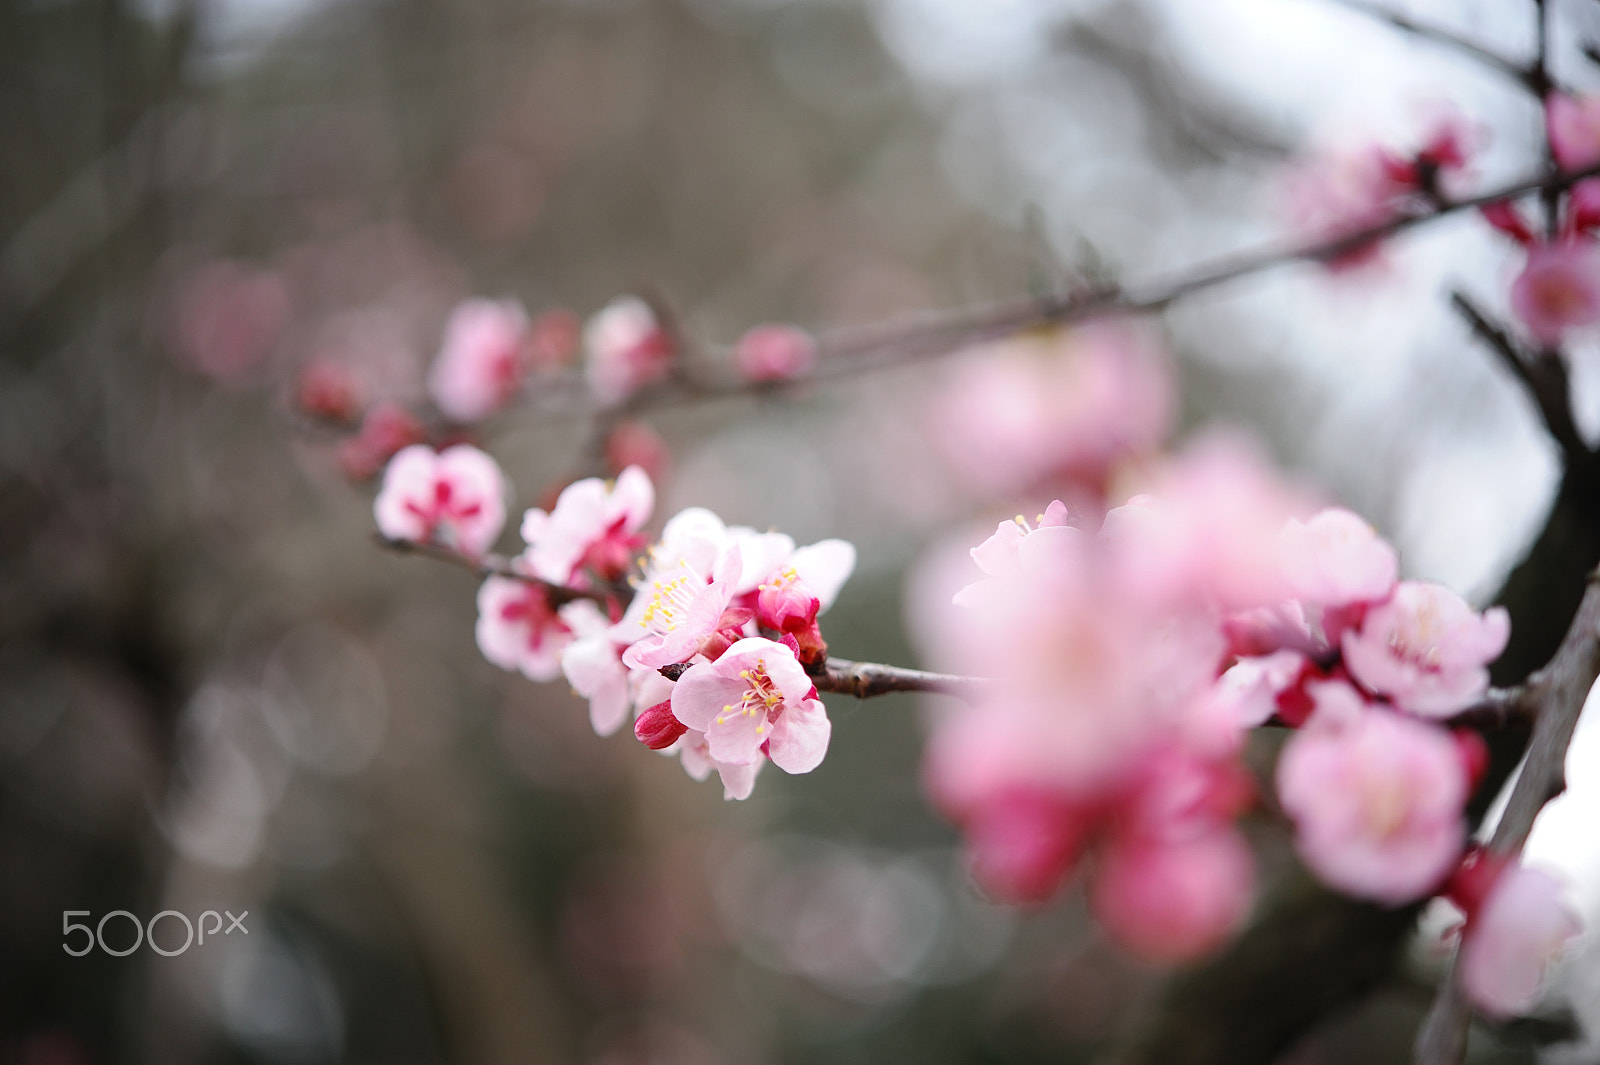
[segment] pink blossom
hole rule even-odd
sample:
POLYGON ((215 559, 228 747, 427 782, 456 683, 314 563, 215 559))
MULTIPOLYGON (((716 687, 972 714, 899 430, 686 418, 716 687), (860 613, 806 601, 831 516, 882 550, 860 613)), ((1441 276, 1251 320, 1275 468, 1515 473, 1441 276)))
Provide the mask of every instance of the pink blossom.
POLYGON ((758 382, 793 380, 806 374, 815 362, 817 355, 817 342, 805 331, 790 325, 766 324, 750 329, 738 340, 734 355, 738 370, 746 380, 758 382))
POLYGON ((657 483, 664 481, 670 467, 671 457, 665 441, 649 425, 639 421, 625 421, 614 428, 605 443, 605 457, 608 469, 615 471, 637 465, 657 483))
POLYGON ((613 301, 589 319, 584 331, 584 342, 588 353, 586 375, 593 395, 602 405, 613 405, 621 402, 643 387, 662 379, 670 369, 673 353, 671 341, 647 303, 635 297, 622 297, 613 301))
POLYGON ((705 734, 712 759, 732 764, 748 764, 760 760, 764 753, 785 772, 805 774, 820 764, 826 752, 831 726, 811 680, 789 647, 758 637, 737 641, 714 662, 695 664, 679 679, 672 693, 673 714, 687 727, 705 734))
POLYGON ((346 475, 356 480, 366 480, 376 475, 395 454, 406 446, 422 442, 425 438, 423 428, 409 411, 393 403, 375 404, 367 413, 356 436, 343 442, 339 450, 339 459, 346 475))
POLYGON ((1461 855, 1465 834, 1463 810, 1468 794, 1467 770, 1449 731, 1366 705, 1355 691, 1343 683, 1331 682, 1312 686, 1317 707, 1306 726, 1289 738, 1276 769, 1280 804, 1296 824, 1296 847, 1308 867, 1327 884, 1356 896, 1390 904, 1401 904, 1424 896, 1440 886, 1461 855))
POLYGON ((280 340, 292 312, 292 293, 279 273, 229 260, 216 260, 201 266, 182 282, 175 309, 174 340, 178 352, 194 369, 224 385, 241 381, 263 362, 280 340))
POLYGON ((1567 225, 1570 233, 1587 233, 1600 227, 1600 179, 1591 178, 1578 183, 1570 190, 1567 206, 1567 225))
MULTIPOLYGON (((560 662, 563 675, 576 693, 589 701, 591 722, 597 734, 604 736, 615 732, 628 717, 637 685, 621 659, 622 648, 612 636, 612 625, 595 604, 586 600, 578 600, 561 607, 560 615, 576 637, 564 650, 560 662)), ((652 669, 650 674, 665 683, 652 669)))
POLYGON ((1242 657, 1219 678, 1210 696, 1214 707, 1241 728, 1253 728, 1264 724, 1280 711, 1280 699, 1300 682, 1308 664, 1305 655, 1295 650, 1286 649, 1262 656, 1242 657))
POLYGON ((427 379, 430 394, 441 413, 459 424, 479 421, 502 407, 519 389, 530 365, 527 349, 528 321, 525 310, 515 300, 470 299, 456 306, 446 323, 443 344, 427 379))
POLYGON ((477 643, 485 658, 502 669, 518 670, 534 681, 549 681, 560 675, 562 653, 573 638, 571 630, 550 603, 548 591, 544 586, 512 578, 490 576, 481 587, 478 597, 477 643))
POLYGON ((722 625, 723 613, 729 607, 744 569, 742 553, 719 518, 703 508, 688 508, 668 520, 660 543, 650 549, 648 565, 625 615, 612 630, 616 639, 630 644, 622 658, 629 667, 656 667, 687 660, 701 651, 722 625))
POLYGON ((537 315, 529 326, 527 348, 534 367, 552 367, 568 365, 576 357, 581 343, 582 321, 573 311, 563 308, 552 308, 537 315))
POLYGON ((1126 568, 1122 578, 1130 592, 1156 602, 1195 599, 1232 611, 1276 604, 1287 598, 1288 586, 1278 562, 1280 537, 1288 519, 1307 508, 1305 496, 1282 481, 1247 439, 1218 433, 1201 438, 1153 474, 1151 491, 1108 513, 1101 534, 1119 542, 1118 564, 1126 568))
POLYGON ((439 453, 421 444, 405 447, 390 461, 373 508, 379 531, 388 538, 445 544, 471 557, 481 556, 495 542, 504 524, 506 484, 498 466, 486 453, 467 445, 457 445, 439 453))
POLYGON ((535 507, 525 513, 520 532, 528 547, 521 557, 532 574, 545 580, 573 587, 587 587, 581 573, 588 568, 604 582, 616 581, 626 573, 645 540, 639 531, 648 519, 654 504, 654 489, 649 477, 639 467, 629 467, 610 485, 596 477, 575 481, 562 490, 551 513, 535 507))
POLYGON ((1341 508, 1325 508, 1306 521, 1291 518, 1280 535, 1282 563, 1290 596, 1324 606, 1340 606, 1388 598, 1398 578, 1397 552, 1359 516, 1341 508))
POLYGON ((1101 495, 1114 466, 1127 459, 1154 451, 1170 429, 1173 404, 1170 368, 1153 343, 1132 327, 1105 323, 1018 337, 975 350, 952 374, 930 417, 940 429, 937 437, 953 467, 974 485, 989 493, 1010 493, 1059 477, 1092 496, 1101 495))
POLYGON ((1399 709, 1425 717, 1447 717, 1467 707, 1486 690, 1489 678, 1487 665, 1500 655, 1509 638, 1509 618, 1504 608, 1495 607, 1480 615, 1450 589, 1429 582, 1400 582, 1390 600, 1368 610, 1359 630, 1345 632, 1342 641, 1345 664, 1355 679, 1372 692, 1388 697, 1399 709))
POLYGON ((361 383, 349 367, 326 359, 318 359, 306 365, 298 375, 295 386, 295 405, 303 412, 313 417, 339 423, 354 424, 360 419, 363 404, 361 383))
POLYGON ((1540 244, 1530 248, 1526 265, 1511 287, 1511 306, 1539 343, 1550 347, 1558 345, 1569 330, 1588 326, 1600 321, 1600 254, 1592 241, 1584 238, 1540 244))
POLYGON ((1559 166, 1566 171, 1581 170, 1600 161, 1600 97, 1575 97, 1559 92, 1551 92, 1545 102, 1546 130, 1551 150, 1559 166))
POLYGON ((1090 904, 1096 918, 1119 944, 1149 960, 1167 965, 1192 960, 1217 948, 1241 926, 1250 911, 1253 895, 1253 861, 1248 847, 1235 830, 1224 828, 1177 840, 1126 839, 1109 847, 1099 857, 1089 891, 1090 904))
POLYGON ((1463 991, 1476 1008, 1493 1017, 1503 1019, 1527 1013, 1537 1001, 1547 969, 1570 939, 1581 931, 1581 921, 1566 898, 1561 883, 1541 870, 1515 865, 1500 874, 1478 912, 1469 918, 1460 952, 1459 977, 1463 991))
POLYGON ((964 820, 965 847, 970 870, 978 885, 991 897, 1008 903, 1041 903, 1049 900, 1059 889, 1081 854, 1090 825, 1088 819, 1072 806, 1042 792, 1020 789, 991 796, 964 820))
POLYGON ((690 728, 673 747, 667 749, 664 753, 676 753, 685 771, 696 781, 706 780, 712 770, 716 770, 724 786, 724 799, 744 801, 752 793, 754 782, 765 761, 760 759, 745 765, 720 761, 712 756, 706 734, 690 728))

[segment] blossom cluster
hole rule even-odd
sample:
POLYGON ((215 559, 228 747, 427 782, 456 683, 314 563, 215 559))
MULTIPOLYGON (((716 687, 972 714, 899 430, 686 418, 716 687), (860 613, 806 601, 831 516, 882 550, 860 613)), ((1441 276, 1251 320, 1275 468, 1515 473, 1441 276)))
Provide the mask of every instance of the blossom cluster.
MULTIPOLYGON (((452 309, 426 380, 428 397, 443 422, 430 428, 428 420, 390 398, 369 403, 357 371, 337 361, 322 357, 305 365, 293 396, 297 407, 312 418, 356 430, 341 444, 340 459, 346 473, 358 481, 372 478, 405 446, 422 443, 445 445, 459 441, 462 431, 495 415, 527 390, 556 386, 562 373, 578 378, 580 356, 582 387, 599 410, 618 408, 644 390, 668 381, 679 368, 679 345, 655 308, 641 298, 625 295, 610 302, 585 321, 565 308, 551 308, 533 317, 516 299, 467 299, 452 309)), ((818 357, 818 344, 809 334, 791 325, 767 324, 750 329, 729 352, 729 364, 740 380, 757 386, 799 379, 811 371, 818 357)), ((645 426, 621 421, 605 444, 622 459, 612 469, 638 464, 659 471, 664 461, 659 442, 645 426)))
MULTIPOLYGON (((1234 820, 1254 803, 1253 781, 1240 761, 1246 730, 1269 723, 1292 728, 1275 774, 1278 805, 1293 823, 1298 853, 1319 879, 1348 894, 1394 906, 1444 892, 1466 856, 1465 805, 1486 762, 1481 738, 1448 722, 1480 698, 1510 630, 1504 609, 1479 613, 1442 585, 1399 579, 1397 553, 1362 518, 1337 507, 1313 512, 1245 449, 1212 439, 1151 472, 1150 492, 1100 514, 1053 503, 1035 519, 1006 521, 970 554, 983 577, 955 595, 956 612, 927 619, 931 655, 942 665, 994 678, 972 705, 936 720, 925 769, 931 797, 963 828, 973 874, 990 893, 1010 901, 1041 901, 1054 895, 1077 868, 1086 867, 1089 906, 1110 936, 1154 961, 1182 961, 1212 950, 1250 911, 1251 856, 1234 820)), ((1501 934, 1517 922, 1486 905, 1467 925, 1467 959, 1507 951, 1526 961, 1518 972, 1541 971, 1554 936, 1501 934)), ((1488 978, 1468 985, 1488 1010, 1506 1013, 1531 993, 1526 976, 1515 995, 1488 978)), ((1472 973, 1504 967, 1472 964, 1472 973)))
MULTIPOLYGON (((687 773, 700 780, 717 770, 729 799, 746 799, 766 761, 792 774, 812 771, 826 755, 832 729, 811 673, 826 666, 827 647, 817 623, 855 567, 854 546, 834 538, 799 548, 786 534, 728 525, 707 509, 689 507, 666 522, 658 542, 649 546, 644 529, 654 507, 654 485, 642 468, 629 467, 612 483, 589 477, 563 488, 552 509, 530 508, 521 519, 522 552, 510 561, 511 573, 488 575, 478 594, 477 644, 489 662, 541 682, 563 676, 588 703, 595 732, 609 736, 631 719, 636 737, 648 747, 678 755, 687 773)), ((497 539, 505 522, 505 480, 489 455, 462 444, 439 453, 415 444, 394 456, 373 508, 380 531, 391 539, 433 544, 479 559, 497 539)))

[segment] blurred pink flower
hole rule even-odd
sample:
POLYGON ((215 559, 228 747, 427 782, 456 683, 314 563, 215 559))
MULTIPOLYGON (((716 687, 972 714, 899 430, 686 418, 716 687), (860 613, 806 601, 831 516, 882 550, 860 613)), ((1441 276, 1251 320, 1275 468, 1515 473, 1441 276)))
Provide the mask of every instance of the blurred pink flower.
POLYGON ((428 377, 429 394, 440 411, 455 423, 477 422, 501 408, 521 386, 530 365, 528 350, 528 318, 522 306, 514 300, 471 299, 456 305, 446 324, 442 346, 428 377))
POLYGON ((1168 965, 1188 961, 1209 953, 1226 941, 1244 923, 1253 902, 1254 863, 1249 849, 1235 829, 1221 828, 1177 840, 1123 839, 1099 853, 1089 889, 1090 904, 1095 917, 1118 943, 1147 960, 1168 965))
POLYGON ((1468 773, 1457 745, 1447 730, 1367 705, 1358 693, 1341 681, 1313 685, 1316 708, 1307 724, 1284 747, 1277 769, 1278 796, 1284 809, 1296 824, 1296 847, 1308 867, 1327 884, 1354 896, 1397 905, 1422 897, 1440 887, 1461 855, 1465 837, 1463 810, 1468 794, 1468 773))
POLYGON ((439 453, 420 443, 403 449, 390 461, 374 505, 374 515, 381 534, 392 539, 439 543, 471 557, 481 556, 492 546, 504 526, 506 483, 497 464, 486 453, 467 445, 457 445, 439 453))
POLYGON ((682 675, 672 691, 672 712, 686 727, 705 734, 711 758, 719 762, 748 765, 766 756, 787 773, 807 773, 820 764, 827 750, 831 726, 814 684, 788 646, 758 637, 738 640, 713 662, 697 663, 682 675))
POLYGON ((1092 822, 1069 804, 1040 791, 1019 789, 990 795, 963 820, 965 846, 970 872, 980 888, 994 899, 1012 903, 1043 903, 1055 895, 1081 855, 1092 822))
POLYGON ((535 316, 529 328, 527 348, 533 366, 537 368, 566 366, 574 361, 581 347, 583 322, 576 313, 566 308, 551 308, 535 316))
POLYGON ((1551 150, 1559 167, 1569 171, 1581 170, 1600 161, 1600 97, 1576 97, 1560 92, 1552 92, 1545 99, 1545 124, 1551 150))
POLYGON ((782 324, 764 324, 747 331, 738 341, 733 356, 740 375, 746 380, 756 382, 794 380, 808 373, 817 359, 817 343, 810 334, 794 326, 782 324))
POLYGON ((1305 521, 1291 518, 1280 535, 1281 560, 1291 597, 1321 606, 1337 607, 1386 599, 1394 588, 1398 577, 1398 560, 1394 548, 1380 537, 1364 519, 1343 508, 1326 508, 1305 521))
POLYGON ((952 372, 929 417, 940 428, 935 437, 951 464, 972 486, 988 494, 1005 495, 1056 480, 1094 498, 1101 497, 1116 465, 1156 450, 1172 424, 1173 392, 1170 369, 1153 344, 1133 326, 1103 323, 1071 329, 1025 334, 974 350, 952 372))
POLYGON ((1462 989, 1474 1006, 1491 1017, 1503 1019, 1527 1013, 1537 1001, 1547 969, 1569 940, 1581 931, 1582 923, 1566 898, 1561 883, 1541 870, 1518 865, 1502 870, 1477 913, 1469 916, 1460 951, 1459 977, 1462 989))
MULTIPOLYGON (((1286 208, 1297 227, 1313 238, 1337 238, 1384 225, 1410 210, 1420 194, 1436 191, 1449 195, 1468 171, 1474 131, 1460 115, 1452 112, 1436 117, 1420 148, 1408 157, 1384 146, 1366 144, 1355 149, 1325 150, 1300 162, 1287 175, 1284 185, 1286 208)), ((1382 244, 1375 240, 1349 248, 1326 263, 1333 270, 1365 265, 1377 259, 1382 244)))
POLYGON ((572 631, 550 603, 547 589, 540 585, 513 578, 490 576, 479 589, 476 642, 487 660, 503 669, 520 671, 531 680, 548 682, 561 674, 561 655, 572 639, 572 631))
POLYGON ((340 463, 346 475, 356 480, 366 480, 376 475, 397 452, 409 445, 421 443, 425 438, 423 427, 407 409, 390 402, 375 404, 366 414, 357 435, 342 442, 339 451, 340 463))
POLYGON ((631 466, 638 466, 658 484, 664 481, 670 468, 671 455, 666 443, 656 431, 642 421, 624 421, 614 428, 605 443, 605 456, 607 467, 613 471, 619 471, 631 466))
POLYGON ((313 417, 344 424, 353 425, 360 419, 363 405, 361 381, 349 367, 326 359, 317 359, 303 367, 296 379, 294 395, 295 406, 304 413, 313 417))
POLYGON ((1108 513, 1101 534, 1120 543, 1115 562, 1124 569, 1122 580, 1128 591, 1152 602, 1176 603, 1193 599, 1230 611, 1276 604, 1287 598, 1288 585, 1278 562, 1282 532, 1289 518, 1308 509, 1305 496, 1284 482, 1246 438, 1220 433, 1202 437, 1154 471, 1149 492, 1108 513))
POLYGON ((669 337, 646 302, 636 297, 622 297, 613 301, 590 318, 584 329, 584 343, 587 350, 586 376, 592 392, 598 402, 608 406, 620 403, 642 388, 664 378, 670 369, 674 351, 669 337))
POLYGON ((621 579, 646 541, 639 531, 648 519, 654 504, 654 489, 650 479, 639 467, 629 467, 610 485, 596 477, 573 482, 561 492, 551 513, 536 507, 525 512, 520 532, 528 547, 519 558, 535 577, 576 588, 589 586, 583 571, 590 570, 604 583, 621 579))
POLYGON ((1390 599, 1368 610, 1358 630, 1345 631, 1342 641, 1344 661, 1352 676, 1369 691, 1388 697, 1398 709, 1424 717, 1447 717, 1466 708, 1486 690, 1489 678, 1487 665, 1501 654, 1509 637, 1509 618, 1504 608, 1494 607, 1480 615, 1452 590, 1430 582, 1401 581, 1390 599))
POLYGON ((178 351, 195 370, 220 383, 235 383, 247 377, 273 350, 288 323, 292 307, 290 290, 278 273, 229 260, 216 260, 198 268, 180 284, 175 311, 175 341, 178 351))
POLYGON ((1600 251, 1592 240, 1578 238, 1536 245, 1530 248, 1526 265, 1511 286, 1511 307, 1537 341, 1549 348, 1558 345, 1569 330, 1600 323, 1600 251))

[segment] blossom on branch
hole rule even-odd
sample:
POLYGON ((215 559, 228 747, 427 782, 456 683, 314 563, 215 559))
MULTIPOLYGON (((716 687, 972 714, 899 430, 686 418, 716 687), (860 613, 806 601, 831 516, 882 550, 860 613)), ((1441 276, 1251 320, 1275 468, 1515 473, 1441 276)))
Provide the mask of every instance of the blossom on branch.
POLYGON ((572 638, 572 630, 550 603, 549 592, 543 585, 508 577, 490 576, 481 587, 478 596, 478 618, 475 632, 477 644, 487 660, 503 669, 518 670, 533 681, 550 681, 561 674, 561 656, 572 638))
POLYGON ((525 512, 520 531, 528 546, 520 558, 532 575, 557 584, 580 589, 589 587, 588 572, 604 583, 615 583, 626 574, 646 539, 640 532, 654 506, 654 486, 643 470, 630 466, 610 485, 598 478, 585 478, 564 487, 550 513, 536 507, 525 512))
POLYGON ((1315 709, 1306 727, 1294 734, 1282 752, 1277 771, 1278 794, 1283 807, 1296 824, 1296 847, 1309 868, 1325 882, 1354 896, 1396 905, 1424 897, 1441 886, 1460 857, 1465 839, 1464 807, 1469 791, 1469 773, 1460 749, 1448 731, 1368 704, 1353 688, 1337 681, 1313 686, 1315 709))
POLYGON ((478 422, 501 408, 518 390, 531 366, 528 317, 522 306, 514 300, 470 299, 456 306, 446 323, 443 344, 428 377, 429 394, 440 411, 455 423, 478 422))
POLYGON ((1466 708, 1486 690, 1489 678, 1487 666, 1502 653, 1509 638, 1509 616, 1502 606, 1479 614, 1450 589, 1429 582, 1401 581, 1390 598, 1368 610, 1358 629, 1345 632, 1341 644, 1345 663, 1353 677, 1371 692, 1389 698, 1399 709, 1423 717, 1445 718, 1466 708))
POLYGON ((696 664, 681 676, 672 692, 672 714, 687 727, 705 735, 710 758, 725 764, 753 764, 767 757, 788 773, 807 773, 816 767, 824 758, 832 729, 814 684, 789 646, 759 637, 737 641, 714 661, 696 664))
POLYGON ((741 336, 734 350, 735 365, 742 377, 750 382, 773 382, 795 380, 810 371, 817 359, 817 343, 810 334, 794 326, 779 324, 767 324, 753 328, 741 336))
POLYGON ((1569 171, 1581 170, 1600 161, 1600 97, 1576 97, 1560 92, 1552 92, 1545 98, 1545 124, 1551 152, 1560 168, 1569 171))
POLYGON ((1575 238, 1533 245, 1529 250, 1525 267, 1513 283, 1511 290, 1511 307, 1538 342, 1548 348, 1557 347, 1570 330, 1590 326, 1600 321, 1600 247, 1588 238, 1575 238))
POLYGON ((1580 932, 1582 924, 1559 882, 1545 871, 1515 864, 1499 872, 1480 905, 1468 915, 1460 950, 1459 977, 1462 989, 1475 1007, 1492 1017, 1502 1019, 1527 1013, 1536 1004, 1547 970, 1569 940, 1580 932))
POLYGON ((456 445, 440 453, 418 443, 400 450, 387 465, 382 486, 374 502, 374 514, 379 530, 387 538, 447 546, 469 557, 483 556, 498 537, 504 524, 506 483, 498 465, 486 453, 467 445, 456 445))
POLYGON ((594 398, 605 407, 619 404, 647 385, 662 380, 670 370, 675 352, 671 339, 648 304, 638 297, 620 297, 589 318, 582 337, 587 351, 586 376, 594 398))
POLYGON ((1089 503, 1099 504, 1116 470, 1124 463, 1154 453, 1170 430, 1174 404, 1170 369, 1160 352, 1140 330, 1124 323, 1103 322, 1070 329, 1049 328, 974 349, 951 373, 930 416, 939 428, 937 439, 952 466, 969 482, 989 492, 1009 493, 1048 484, 1065 486, 1089 503))

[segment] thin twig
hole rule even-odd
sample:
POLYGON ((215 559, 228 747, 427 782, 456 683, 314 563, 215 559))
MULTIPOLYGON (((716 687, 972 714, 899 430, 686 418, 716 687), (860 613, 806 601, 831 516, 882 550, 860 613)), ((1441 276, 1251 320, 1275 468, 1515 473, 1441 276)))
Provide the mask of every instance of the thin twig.
POLYGON ((1542 70, 1542 65, 1529 67, 1438 26, 1420 22, 1405 14, 1368 0, 1331 0, 1337 5, 1387 23, 1413 36, 1449 47, 1469 57, 1484 66, 1513 79, 1537 93, 1544 90, 1535 86, 1535 70, 1542 70))
MULTIPOLYGON (((537 577, 518 569, 510 558, 492 553, 474 558, 441 544, 386 537, 381 534, 374 534, 374 538, 379 545, 398 554, 412 554, 464 568, 482 577, 496 576, 516 580, 545 589, 547 600, 553 608, 573 601, 587 600, 602 604, 606 603, 609 596, 617 594, 620 589, 581 590, 569 588, 537 577)), ((622 589, 630 597, 632 589, 622 589)))
MULTIPOLYGON (((1600 570, 1589 575, 1586 591, 1578 611, 1553 659, 1522 687, 1520 698, 1535 717, 1526 757, 1487 849, 1492 856, 1511 862, 1520 855, 1541 809, 1566 789, 1565 760, 1583 706, 1600 672, 1600 570)), ((1417 1065, 1458 1065, 1464 1058, 1471 1008, 1458 987, 1453 960, 1437 997, 1419 1033, 1416 1050, 1417 1065)))
POLYGON ((1496 324, 1463 292, 1457 290, 1451 293, 1451 304, 1525 387, 1538 408, 1544 424, 1561 449, 1568 464, 1581 466, 1593 462, 1594 456, 1580 434, 1571 412, 1570 385, 1566 367, 1558 352, 1542 351, 1531 356, 1523 352, 1506 330, 1496 324))

